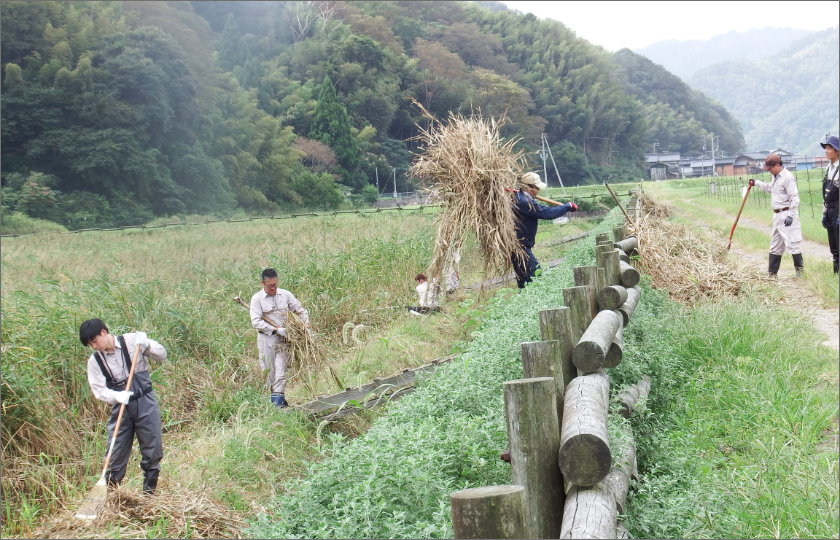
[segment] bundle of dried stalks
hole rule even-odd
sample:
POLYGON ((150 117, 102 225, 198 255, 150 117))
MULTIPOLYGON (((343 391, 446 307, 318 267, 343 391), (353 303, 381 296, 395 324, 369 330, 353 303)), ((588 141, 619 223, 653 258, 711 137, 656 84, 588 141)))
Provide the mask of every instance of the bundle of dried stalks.
POLYGON ((524 252, 517 241, 514 229, 515 219, 511 204, 511 194, 504 189, 513 189, 524 168, 524 151, 514 151, 517 140, 503 140, 499 133, 504 120, 484 119, 479 112, 469 117, 451 113, 447 122, 439 122, 415 102, 430 122, 427 130, 420 128, 421 134, 416 137, 422 144, 422 152, 410 169, 411 174, 431 182, 433 194, 445 204, 436 221, 438 228, 433 255, 427 274, 441 282, 442 271, 451 263, 453 248, 463 245, 467 235, 472 234, 477 238, 487 277, 501 276, 511 271, 511 253, 524 258, 524 252))
POLYGON ((650 196, 643 195, 641 216, 637 221, 638 227, 629 227, 639 240, 640 270, 651 276, 655 288, 668 290, 672 299, 691 305, 705 299, 726 295, 737 295, 744 285, 763 277, 739 268, 735 261, 728 257, 726 249, 702 238, 686 227, 666 220, 671 214, 670 207, 656 203, 650 196))
POLYGON ((309 329, 307 324, 298 317, 295 313, 290 311, 285 326, 290 347, 290 354, 288 359, 286 376, 289 383, 301 381, 313 397, 316 391, 316 381, 322 376, 333 380, 339 389, 343 389, 341 382, 333 369, 326 350, 318 341, 309 329))
POLYGON ((118 489, 109 493, 108 502, 102 514, 94 520, 79 520, 74 518, 75 509, 57 515, 32 534, 42 538, 67 538, 110 537, 114 528, 118 526, 121 537, 142 538, 153 536, 171 538, 240 538, 239 530, 247 524, 233 514, 222 504, 209 496, 206 488, 196 491, 189 491, 180 488, 170 489, 166 486, 159 486, 157 496, 142 496, 136 490, 118 489))

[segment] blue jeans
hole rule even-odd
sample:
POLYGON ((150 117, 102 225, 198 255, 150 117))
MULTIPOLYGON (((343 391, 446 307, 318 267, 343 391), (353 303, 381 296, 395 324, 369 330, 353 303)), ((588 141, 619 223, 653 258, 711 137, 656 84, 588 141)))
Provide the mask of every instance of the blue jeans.
POLYGON ((540 268, 539 263, 533 253, 531 247, 523 246, 523 248, 526 254, 526 259, 523 261, 517 259, 515 255, 511 254, 511 259, 516 276, 517 284, 520 289, 524 288, 526 283, 530 283, 535 276, 536 270, 540 268))

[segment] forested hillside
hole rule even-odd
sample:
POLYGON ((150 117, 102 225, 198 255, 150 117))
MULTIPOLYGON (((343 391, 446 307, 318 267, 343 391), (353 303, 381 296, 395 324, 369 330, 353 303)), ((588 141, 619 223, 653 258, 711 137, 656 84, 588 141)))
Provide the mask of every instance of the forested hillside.
POLYGON ((692 89, 678 77, 645 57, 625 48, 616 52, 613 57, 626 90, 643 104, 647 121, 647 140, 659 143, 658 150, 678 152, 685 154, 701 154, 710 132, 719 137, 720 149, 726 152, 736 152, 746 148, 740 124, 724 107, 701 92, 692 89))
MULTIPOLYGON (((2 213, 16 211, 78 229, 139 223, 161 215, 263 213, 302 208, 335 208, 375 200, 377 171, 383 192, 416 190, 420 181, 405 174, 416 148, 417 123, 425 125, 415 100, 441 119, 451 111, 481 110, 484 115, 506 116, 505 136, 518 137, 530 157, 539 148, 540 134, 545 132, 566 185, 639 178, 645 146, 667 129, 679 133, 722 130, 715 114, 700 114, 696 105, 668 101, 670 107, 688 109, 662 123, 657 105, 628 91, 616 75, 610 53, 579 38, 562 24, 507 10, 500 4, 455 2, 126 2, 2 2, 2 213)), ((721 111, 705 103, 699 105, 724 119, 721 111)), ((736 139, 740 129, 728 126, 736 139)))
MULTIPOLYGON (((816 33, 812 31, 787 28, 768 28, 756 28, 744 31, 733 31, 705 40, 664 40, 634 51, 638 54, 643 55, 672 73, 686 80, 692 77, 698 70, 715 63, 737 59, 756 61, 772 56, 789 47, 796 41, 816 33)), ((777 22, 783 24, 783 19, 777 22)))
POLYGON ((790 151, 810 156, 824 154, 818 143, 824 140, 825 133, 838 134, 840 113, 840 87, 838 87, 840 59, 840 32, 837 26, 802 39, 783 51, 759 61, 733 60, 711 65, 697 72, 690 80, 690 84, 718 100, 742 123, 745 137, 750 148, 772 149, 781 146, 790 151))

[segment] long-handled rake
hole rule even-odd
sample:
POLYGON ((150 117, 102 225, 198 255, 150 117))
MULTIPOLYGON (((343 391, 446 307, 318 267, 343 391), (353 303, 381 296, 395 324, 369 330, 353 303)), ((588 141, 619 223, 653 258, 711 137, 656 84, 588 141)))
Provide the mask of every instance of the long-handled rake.
POLYGON ((743 200, 737 215, 730 234, 729 242, 726 248, 728 252, 730 249, 735 228, 736 227, 743 209, 748 197, 752 185, 748 184, 744 195, 743 200))
MULTIPOLYGON (((100 479, 87 495, 80 509, 74 516, 79 519, 94 519, 103 511, 107 501, 108 487, 106 481, 106 472, 110 462, 126 404, 121 404, 120 410, 118 416, 114 429, 113 434, 100 479)), ((126 385, 126 389, 130 390, 140 348, 139 343, 135 349, 129 374, 126 385)))

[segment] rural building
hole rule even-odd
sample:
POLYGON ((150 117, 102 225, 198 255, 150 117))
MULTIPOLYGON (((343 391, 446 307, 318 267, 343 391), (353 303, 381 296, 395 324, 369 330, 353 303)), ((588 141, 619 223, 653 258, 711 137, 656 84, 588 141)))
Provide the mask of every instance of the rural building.
POLYGON ((645 155, 645 161, 651 180, 662 180, 670 178, 680 178, 680 153, 649 153, 645 155))

